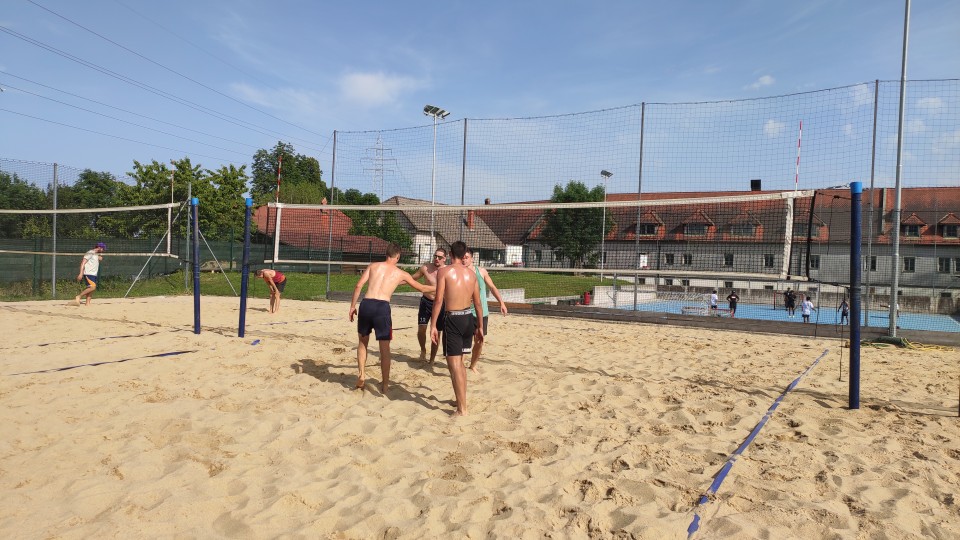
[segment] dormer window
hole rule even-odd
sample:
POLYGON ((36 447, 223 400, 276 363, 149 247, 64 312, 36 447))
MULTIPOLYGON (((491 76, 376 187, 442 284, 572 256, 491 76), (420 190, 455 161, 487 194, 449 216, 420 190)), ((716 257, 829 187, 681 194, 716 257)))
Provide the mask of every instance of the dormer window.
POLYGON ((942 235, 945 238, 958 238, 958 229, 960 229, 960 225, 952 224, 941 225, 942 235))
POLYGON ((653 223, 640 223, 637 228, 637 234, 643 236, 652 236, 657 234, 657 224, 653 223))
POLYGON ((901 232, 902 236, 907 237, 920 237, 920 226, 916 224, 905 224, 901 226, 901 232))
POLYGON ((730 229, 730 233, 732 236, 743 237, 753 237, 756 233, 756 225, 752 223, 739 223, 731 225, 730 229))
POLYGON ((688 236, 705 236, 707 233, 707 224, 694 223, 692 224, 686 224, 684 227, 684 234, 688 236))

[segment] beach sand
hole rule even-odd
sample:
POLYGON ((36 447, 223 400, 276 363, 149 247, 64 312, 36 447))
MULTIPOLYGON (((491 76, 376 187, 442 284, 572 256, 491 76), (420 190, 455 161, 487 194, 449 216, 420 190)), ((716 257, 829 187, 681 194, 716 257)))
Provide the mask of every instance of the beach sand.
POLYGON ((368 360, 366 389, 356 391, 356 326, 347 321, 347 303, 284 301, 279 314, 267 314, 267 300, 250 300, 245 338, 237 338, 238 298, 202 298, 202 334, 193 334, 193 297, 96 299, 90 307, 51 301, 0 304, 3 335, 0 386, 0 538, 454 538, 684 538, 696 512, 701 517, 695 538, 960 538, 960 427, 957 411, 959 352, 863 348, 861 410, 848 410, 848 353, 839 340, 513 315, 492 315, 481 376, 468 376, 469 417, 451 419, 453 392, 445 362, 419 363, 415 309, 394 307, 393 386, 383 397, 375 346, 368 360), (723 466, 785 390, 819 358, 735 462, 709 503, 697 504, 723 466))

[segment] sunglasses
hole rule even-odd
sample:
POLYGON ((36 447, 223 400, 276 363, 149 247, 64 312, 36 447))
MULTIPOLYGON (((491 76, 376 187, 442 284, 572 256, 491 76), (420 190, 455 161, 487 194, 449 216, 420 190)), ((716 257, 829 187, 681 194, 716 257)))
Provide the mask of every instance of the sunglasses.
POLYGON ((446 258, 445 255, 434 255, 434 258, 437 259, 444 259, 446 258))

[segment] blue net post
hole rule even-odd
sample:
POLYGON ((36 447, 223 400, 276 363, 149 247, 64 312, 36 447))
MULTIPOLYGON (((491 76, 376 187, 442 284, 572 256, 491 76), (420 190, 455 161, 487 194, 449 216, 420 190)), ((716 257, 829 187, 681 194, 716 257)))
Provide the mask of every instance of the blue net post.
POLYGON ((245 315, 246 309, 249 278, 250 235, 250 226, 252 207, 253 202, 251 198, 246 198, 245 220, 243 234, 243 245, 241 273, 240 309, 239 318, 238 337, 244 338, 245 333, 245 315))
POLYGON ((192 232, 193 251, 192 255, 193 259, 194 295, 194 333, 200 335, 200 259, 199 229, 198 218, 198 211, 199 201, 197 197, 191 198, 192 232))
POLYGON ((862 182, 852 182, 851 187, 851 216, 850 291, 851 297, 849 322, 851 327, 850 331, 849 404, 849 409, 860 409, 860 374, 861 310, 861 257, 862 223, 861 217, 862 203, 862 182))

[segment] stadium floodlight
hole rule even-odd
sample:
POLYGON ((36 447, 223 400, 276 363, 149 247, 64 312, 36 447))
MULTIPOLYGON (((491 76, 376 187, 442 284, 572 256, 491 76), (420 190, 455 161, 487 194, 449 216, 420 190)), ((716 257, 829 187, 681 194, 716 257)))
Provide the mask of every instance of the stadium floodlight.
POLYGON ((604 203, 602 215, 602 229, 601 246, 600 269, 601 271, 600 276, 600 280, 603 280, 604 261, 605 249, 605 234, 606 216, 605 218, 606 209, 605 202, 606 204, 607 181, 613 174, 606 170, 601 170, 600 174, 603 180, 604 186, 604 203))
POLYGON ((434 244, 435 236, 434 227, 435 229, 435 212, 434 208, 435 202, 436 161, 437 149, 437 125, 438 119, 445 119, 450 113, 443 109, 429 104, 424 106, 423 111, 425 115, 433 117, 434 122, 433 145, 433 158, 431 188, 431 214, 430 237, 430 256, 432 256, 436 248, 434 244))

